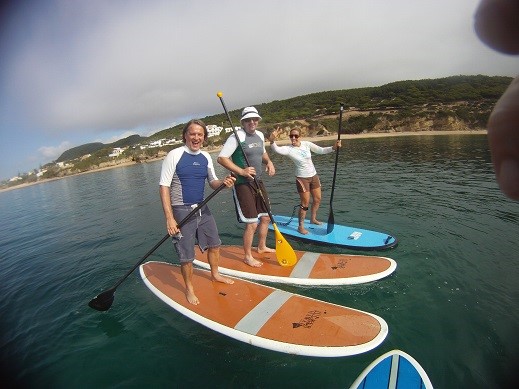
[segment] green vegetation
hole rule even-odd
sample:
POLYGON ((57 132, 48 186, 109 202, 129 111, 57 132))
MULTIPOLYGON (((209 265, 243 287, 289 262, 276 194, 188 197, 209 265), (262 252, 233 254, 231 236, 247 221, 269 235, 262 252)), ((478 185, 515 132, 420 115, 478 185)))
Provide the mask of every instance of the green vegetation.
POLYGON ((69 161, 89 154, 93 154, 98 152, 104 149, 109 150, 108 153, 110 153, 113 148, 120 147, 122 148, 135 145, 143 142, 143 143, 148 141, 148 138, 137 135, 132 135, 128 137, 109 144, 105 144, 98 142, 94 143, 90 143, 83 145, 75 147, 65 151, 55 162, 60 162, 69 161))
MULTIPOLYGON (((277 125, 288 125, 296 120, 304 120, 322 125, 330 132, 336 132, 338 128, 337 118, 340 103, 344 104, 345 110, 359 113, 347 119, 343 125, 344 133, 355 134, 366 132, 381 132, 385 129, 379 124, 388 119, 392 121, 413 118, 446 119, 450 118, 463 121, 470 128, 484 128, 489 115, 493 106, 513 79, 509 77, 476 75, 478 76, 456 76, 438 79, 433 79, 400 81, 376 87, 320 92, 292 98, 280 101, 276 100, 269 103, 254 103, 264 118, 261 123, 261 128, 271 128, 277 125)), ((183 124, 160 131, 149 138, 158 139, 178 136, 183 124)), ((224 113, 201 118, 208 124, 223 124, 228 127, 224 113)), ((239 125, 240 110, 229 111, 235 125, 239 125)))
MULTIPOLYGON (((472 123, 485 123, 491 108, 513 79, 509 77, 476 75, 478 76, 456 76, 438 79, 429 79, 414 81, 400 81, 376 87, 320 92, 292 98, 280 101, 276 100, 269 103, 261 103, 251 104, 257 107, 263 118, 261 127, 271 127, 277 124, 289 122, 295 120, 318 120, 322 124, 327 123, 326 116, 338 115, 339 103, 343 103, 346 110, 354 110, 362 112, 396 110, 403 116, 412 115, 420 113, 441 111, 451 104, 460 103, 468 103, 467 112, 472 123), (478 113, 481 109, 483 114, 483 119, 478 113)), ((179 136, 183 125, 181 124, 161 131, 151 136, 150 140, 179 136)), ((208 124, 219 124, 224 123, 223 127, 228 126, 226 116, 222 114, 200 118, 208 124)), ((229 111, 235 125, 239 125, 241 109, 229 111)), ((328 130, 334 132, 333 127, 325 126, 328 130)), ((337 123, 334 130, 337 131, 337 123)), ((453 111, 454 116, 458 113, 453 111)), ((363 128, 369 130, 368 126, 363 128)))
MULTIPOLYGON (((431 129, 452 128, 477 129, 484 128, 494 104, 512 81, 510 77, 476 75, 478 76, 456 76, 438 79, 398 81, 381 86, 313 93, 280 101, 276 100, 268 103, 250 103, 258 108, 263 118, 260 130, 277 127, 303 126, 308 128, 312 133, 317 134, 324 129, 331 133, 338 132, 338 116, 340 103, 344 104, 343 133, 354 134, 371 132, 412 131, 431 129)), ((161 139, 180 139, 184 123, 162 130, 147 138, 134 135, 110 144, 90 143, 67 150, 54 162, 68 162, 71 166, 59 169, 55 164, 49 164, 44 167, 48 171, 40 178, 48 178, 90 170, 104 163, 115 161, 107 155, 116 147, 129 148, 114 160, 132 160, 137 162, 163 155, 175 146, 141 150, 134 146, 161 139)), ((229 126, 226 115, 222 112, 216 115, 207 116, 201 119, 208 124, 216 124, 225 127, 229 126)), ((36 180, 36 174, 28 174, 21 176, 22 180, 1 183, 3 187, 36 180)), ((218 137, 208 139, 209 146, 219 146, 228 135, 223 133, 218 137)), ((239 125, 239 121, 241 109, 229 111, 235 125, 239 125)))

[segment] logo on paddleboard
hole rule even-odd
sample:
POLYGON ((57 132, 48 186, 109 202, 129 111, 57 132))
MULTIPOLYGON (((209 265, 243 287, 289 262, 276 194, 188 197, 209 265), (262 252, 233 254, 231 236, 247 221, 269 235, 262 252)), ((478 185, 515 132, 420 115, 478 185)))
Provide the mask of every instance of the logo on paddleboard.
POLYGON ((299 322, 295 323, 293 323, 293 328, 300 328, 298 327, 310 328, 312 327, 316 320, 320 318, 322 314, 322 312, 317 310, 312 310, 314 311, 309 311, 299 322))
POLYGON ((345 262, 347 261, 345 261, 341 259, 341 261, 340 259, 336 266, 332 266, 332 269, 335 270, 340 269, 338 268, 343 269, 345 268, 347 263, 345 262))
POLYGON ((347 239, 352 240, 358 240, 362 235, 362 233, 358 231, 355 231, 349 235, 347 239))

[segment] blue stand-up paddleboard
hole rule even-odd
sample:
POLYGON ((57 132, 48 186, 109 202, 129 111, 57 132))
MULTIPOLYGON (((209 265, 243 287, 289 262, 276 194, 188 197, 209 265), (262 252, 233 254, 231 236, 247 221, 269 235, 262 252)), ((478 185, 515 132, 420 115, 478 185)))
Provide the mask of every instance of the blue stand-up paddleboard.
POLYGON ((384 354, 371 363, 360 375, 349 389, 433 389, 432 384, 425 371, 415 359, 405 352, 398 350, 393 350, 384 354))
MULTIPOLYGON (((281 234, 289 236, 295 239, 310 243, 321 245, 329 245, 358 250, 382 250, 391 248, 397 246, 397 239, 393 236, 387 233, 368 230, 360 228, 335 224, 333 230, 327 234, 327 223, 324 222, 320 225, 311 224, 309 220, 305 220, 305 228, 309 234, 302 234, 298 232, 298 217, 292 218, 280 215, 274 215, 274 219, 281 234)), ((271 223, 269 229, 274 229, 271 223)))

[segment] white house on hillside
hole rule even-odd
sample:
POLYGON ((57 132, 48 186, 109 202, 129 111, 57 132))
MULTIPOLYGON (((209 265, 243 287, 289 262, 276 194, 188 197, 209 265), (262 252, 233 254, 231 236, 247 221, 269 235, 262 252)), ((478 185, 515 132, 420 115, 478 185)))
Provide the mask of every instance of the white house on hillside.
POLYGON ((150 143, 142 145, 139 145, 139 149, 144 150, 150 148, 162 147, 164 146, 182 143, 182 141, 179 141, 174 138, 168 139, 164 138, 156 141, 151 141, 150 143))
POLYGON ((118 156, 125 151, 125 148, 116 147, 115 149, 114 147, 111 154, 109 154, 109 157, 116 157, 118 156))
MULTIPOLYGON (((228 127, 226 128, 225 129, 225 133, 229 133, 234 131, 233 130, 232 127, 228 127)), ((241 127, 239 126, 235 126, 235 130, 238 131, 241 127)))
POLYGON ((220 134, 223 129, 222 127, 215 125, 207 125, 208 137, 211 137, 220 135, 220 134))
MULTIPOLYGON (((222 131, 225 131, 226 134, 232 132, 232 127, 228 127, 224 129, 223 127, 215 125, 207 125, 208 135, 209 139, 211 137, 220 135, 222 131)), ((238 126, 237 125, 236 130, 238 130, 241 128, 238 126)))

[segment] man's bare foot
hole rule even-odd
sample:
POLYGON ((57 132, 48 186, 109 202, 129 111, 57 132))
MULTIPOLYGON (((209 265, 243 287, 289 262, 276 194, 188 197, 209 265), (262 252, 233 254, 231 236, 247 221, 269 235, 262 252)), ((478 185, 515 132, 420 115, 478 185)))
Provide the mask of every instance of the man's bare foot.
POLYGON ((245 258, 244 261, 246 264, 252 267, 261 267, 263 264, 264 263, 253 258, 251 259, 245 258))
POLYGON ((311 220, 311 223, 316 225, 320 225, 323 223, 317 220, 311 220))
POLYGON ((198 305, 200 302, 198 298, 196 296, 193 291, 186 290, 186 295, 188 302, 194 305, 198 305))
POLYGON ((258 253, 275 253, 276 251, 276 250, 265 246, 265 247, 262 248, 258 247, 257 250, 258 253))
POLYGON ((308 234, 308 231, 303 227, 299 227, 298 230, 298 232, 304 235, 308 234))
POLYGON ((214 274, 212 277, 214 281, 215 279, 215 281, 227 284, 233 284, 234 282, 235 281, 229 278, 225 277, 224 277, 219 274, 215 276, 214 274))

